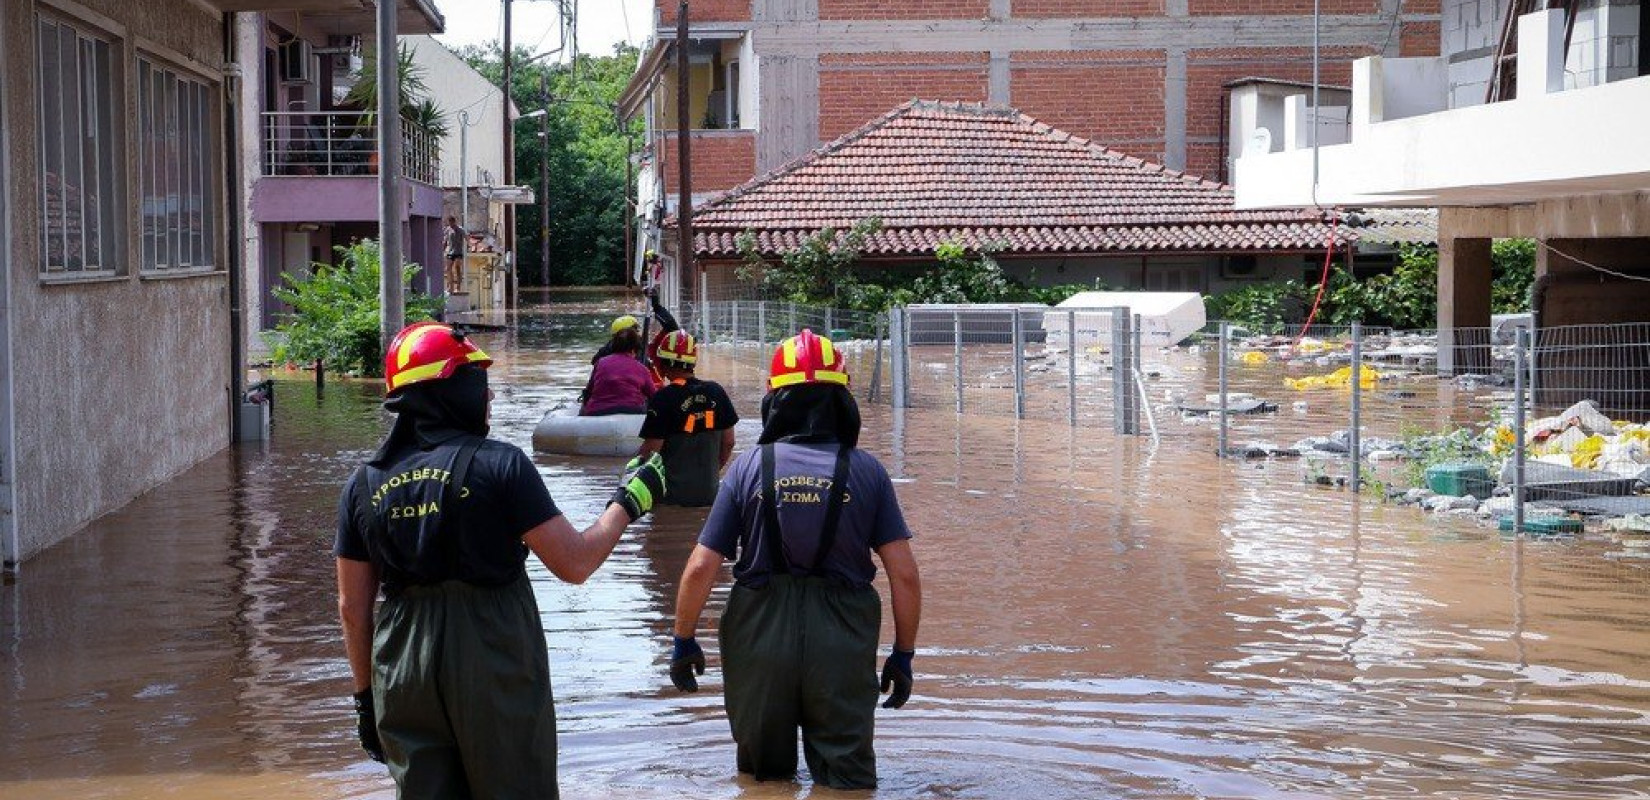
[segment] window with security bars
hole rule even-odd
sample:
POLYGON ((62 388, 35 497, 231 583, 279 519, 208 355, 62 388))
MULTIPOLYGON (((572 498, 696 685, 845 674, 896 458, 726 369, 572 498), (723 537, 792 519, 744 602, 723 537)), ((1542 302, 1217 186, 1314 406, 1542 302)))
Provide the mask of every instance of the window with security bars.
POLYGON ((153 273, 212 270, 215 260, 212 183, 208 176, 212 162, 211 111, 212 89, 205 83, 143 57, 138 60, 138 116, 140 149, 140 232, 143 271, 153 273))
POLYGON ((118 274, 121 270, 121 242, 123 230, 118 209, 125 185, 118 166, 123 163, 115 137, 119 124, 112 74, 113 45, 99 36, 43 15, 38 23, 38 71, 41 162, 42 254, 41 273, 49 277, 84 277, 118 274))

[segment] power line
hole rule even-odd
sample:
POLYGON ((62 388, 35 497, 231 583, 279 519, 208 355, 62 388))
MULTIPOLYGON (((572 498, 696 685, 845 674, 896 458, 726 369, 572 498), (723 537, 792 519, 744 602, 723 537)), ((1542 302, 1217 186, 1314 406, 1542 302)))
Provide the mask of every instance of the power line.
POLYGON ((1537 239, 1538 244, 1552 253, 1572 262, 1599 272, 1627 280, 1635 281, 1650 282, 1650 277, 1632 275, 1620 272, 1596 265, 1561 251, 1554 247, 1544 240, 1537 239))

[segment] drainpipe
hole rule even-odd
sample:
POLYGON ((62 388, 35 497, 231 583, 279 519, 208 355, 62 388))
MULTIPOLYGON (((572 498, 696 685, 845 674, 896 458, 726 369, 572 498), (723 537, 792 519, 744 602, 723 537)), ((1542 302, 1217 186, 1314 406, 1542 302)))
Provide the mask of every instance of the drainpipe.
POLYGON ((243 329, 242 265, 241 174, 239 131, 239 94, 244 78, 238 71, 238 49, 236 25, 239 15, 237 11, 223 15, 224 64, 237 66, 224 80, 224 158, 225 162, 228 236, 222 237, 228 257, 228 280, 230 331, 230 380, 228 388, 228 399, 230 442, 239 438, 242 388, 245 371, 243 361, 243 329))

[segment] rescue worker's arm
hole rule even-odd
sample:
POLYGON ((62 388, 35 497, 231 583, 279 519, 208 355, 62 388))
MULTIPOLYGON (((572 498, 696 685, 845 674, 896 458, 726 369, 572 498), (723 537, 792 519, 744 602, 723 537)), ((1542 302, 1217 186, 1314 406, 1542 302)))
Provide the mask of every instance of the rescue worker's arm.
POLYGON ((719 467, 725 468, 733 456, 736 444, 736 437, 733 427, 723 429, 719 457, 719 467))
POLYGON ((670 670, 671 681, 680 691, 693 692, 699 690, 695 675, 704 675, 706 658, 696 640, 696 630, 723 556, 705 545, 699 543, 692 552, 680 580, 677 599, 670 670))
POLYGON ((644 439, 635 457, 646 462, 653 454, 661 452, 663 443, 663 438, 649 438, 644 439))
POLYGON ((664 496, 665 486, 661 460, 655 456, 649 459, 633 460, 628 466, 616 494, 596 523, 582 532, 576 531, 564 515, 558 514, 528 531, 523 537, 524 542, 550 571, 563 581, 575 584, 582 584, 605 562, 628 525, 651 510, 656 498, 664 496))
POLYGON ((557 578, 572 584, 582 584, 602 565, 631 521, 627 512, 616 504, 608 507, 595 524, 581 532, 576 530, 565 515, 559 515, 535 527, 524 536, 524 543, 557 578))
POLYGON ((900 539, 881 546, 876 551, 890 583, 895 624, 895 650, 914 651, 921 613, 921 588, 918 568, 908 539, 900 539))
POLYGON ((374 605, 378 591, 378 576, 372 563, 340 557, 336 559, 339 612, 344 634, 345 646, 353 681, 353 691, 358 692, 369 689, 372 683, 371 660, 374 605))
POLYGON ((703 610, 723 559, 720 553, 699 543, 692 552, 680 578, 675 611, 674 635, 683 638, 694 638, 703 610))

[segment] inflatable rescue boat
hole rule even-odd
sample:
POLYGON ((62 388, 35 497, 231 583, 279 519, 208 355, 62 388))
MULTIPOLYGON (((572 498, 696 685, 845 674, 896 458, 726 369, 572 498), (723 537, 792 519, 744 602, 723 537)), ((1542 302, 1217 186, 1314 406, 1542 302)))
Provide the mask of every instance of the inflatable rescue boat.
POLYGON ((640 445, 639 434, 644 418, 642 414, 623 414, 603 416, 579 416, 576 404, 556 407, 545 414, 533 431, 534 451, 568 455, 595 456, 633 456, 640 445))

